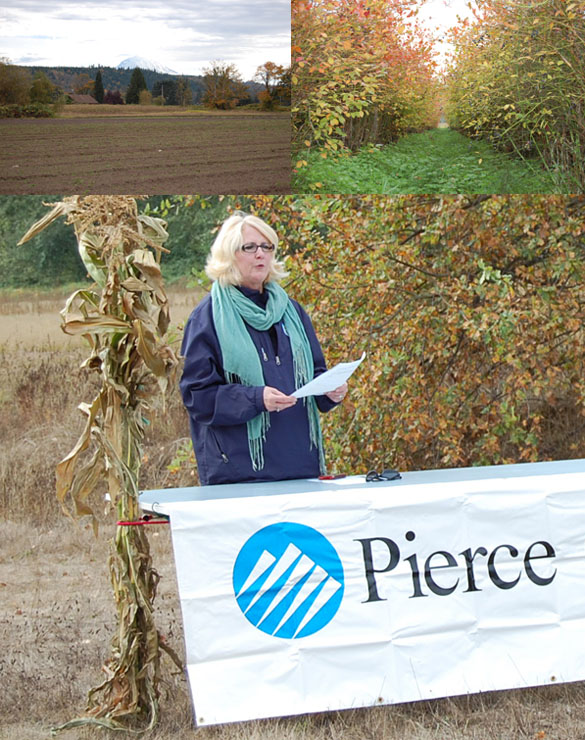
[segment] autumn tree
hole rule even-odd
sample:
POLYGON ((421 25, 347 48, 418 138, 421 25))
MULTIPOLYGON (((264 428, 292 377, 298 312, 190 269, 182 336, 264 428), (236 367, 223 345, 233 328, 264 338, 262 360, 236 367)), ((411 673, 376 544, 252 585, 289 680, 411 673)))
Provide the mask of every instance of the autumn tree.
POLYGON ((285 105, 291 105, 291 95, 292 91, 291 84, 291 66, 287 67, 283 68, 278 85, 276 88, 275 93, 280 104, 285 105))
POLYGON ((203 70, 204 82, 204 92, 202 100, 204 105, 209 108, 228 109, 235 108, 241 100, 247 98, 249 94, 248 90, 235 65, 219 61, 215 61, 203 70))
POLYGON ((152 104, 152 100, 153 100, 151 91, 145 90, 141 90, 139 96, 139 104, 143 106, 147 106, 152 104))
POLYGON ((88 94, 93 96, 94 92, 94 81, 90 78, 88 74, 84 73, 79 73, 75 78, 73 82, 73 88, 76 94, 88 94))
POLYGON ((30 90, 30 100, 34 103, 48 104, 52 102, 57 88, 51 82, 43 72, 40 71, 35 74, 30 90))
POLYGON ((0 58, 0 104, 18 104, 23 105, 29 102, 29 97, 31 85, 31 77, 29 71, 20 67, 11 64, 7 58, 0 58))
POLYGON ((101 70, 98 70, 95 78, 94 87, 94 96, 98 103, 102 104, 104 101, 104 90, 101 70))
POLYGON ((258 94, 262 109, 267 110, 273 109, 277 103, 277 93, 282 83, 282 78, 285 71, 282 66, 269 61, 258 67, 253 79, 264 85, 264 89, 258 94))
POLYGON ((404 196, 392 198, 375 195, 346 197, 256 197, 244 204, 273 225, 282 238, 289 278, 285 286, 311 313, 329 363, 356 358, 365 350, 368 357, 350 384, 350 393, 339 412, 323 419, 329 463, 338 472, 357 473, 378 466, 419 469, 582 457, 585 446, 585 303, 582 298, 585 281, 585 196, 404 196))
POLYGON ((126 104, 139 104, 140 91, 148 88, 142 70, 138 67, 133 70, 128 89, 126 92, 126 104))

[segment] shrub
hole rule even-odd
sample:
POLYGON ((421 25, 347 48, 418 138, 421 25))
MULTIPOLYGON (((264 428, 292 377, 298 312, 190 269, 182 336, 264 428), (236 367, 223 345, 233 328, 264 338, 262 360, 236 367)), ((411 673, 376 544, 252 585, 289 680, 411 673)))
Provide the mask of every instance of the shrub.
POLYGON ((147 90, 141 90, 139 96, 139 104, 143 106, 151 105, 153 101, 152 94, 147 90))
POLYGON ((551 169, 563 173, 562 179, 568 180, 568 192, 584 192, 585 188, 585 0, 555 0, 534 4, 513 1, 485 0, 474 24, 464 24, 454 31, 455 63, 448 77, 449 100, 446 111, 451 125, 469 136, 487 139, 499 148, 516 152, 522 156, 538 154, 551 169))
POLYGON ((35 103, 25 105, 14 104, 2 105, 0 107, 0 118, 20 118, 27 117, 42 118, 55 117, 55 111, 52 105, 35 103))
POLYGON ((585 216, 585 197, 534 196, 405 196, 393 198, 372 196, 337 197, 300 196, 294 200, 256 196, 257 214, 275 224, 287 249, 295 252, 287 260, 291 293, 311 313, 329 362, 358 358, 364 349, 369 356, 350 383, 351 392, 342 407, 323 419, 329 460, 336 460, 341 472, 360 472, 376 466, 423 469, 581 457, 585 442, 585 307, 583 303, 585 216))
POLYGON ((278 103, 276 99, 267 91, 263 90, 258 93, 259 105, 259 109, 268 111, 277 110, 279 109, 278 103))
POLYGON ((292 80, 296 98, 292 109, 294 148, 298 153, 306 146, 317 146, 323 156, 345 147, 354 150, 369 142, 390 143, 411 129, 419 130, 438 123, 437 87, 430 44, 419 26, 407 23, 407 12, 401 0, 363 0, 355 3, 333 0, 322 3, 293 0, 292 10, 293 32, 293 53, 292 80))
POLYGON ((122 96, 120 90, 115 90, 111 91, 109 90, 104 97, 104 103, 114 105, 119 104, 121 105, 125 103, 122 96))

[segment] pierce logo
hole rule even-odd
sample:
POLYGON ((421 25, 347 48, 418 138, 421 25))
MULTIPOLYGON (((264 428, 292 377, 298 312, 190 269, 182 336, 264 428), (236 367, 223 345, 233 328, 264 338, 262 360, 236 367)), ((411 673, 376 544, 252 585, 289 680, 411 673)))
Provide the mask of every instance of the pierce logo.
POLYGON ((341 561, 335 549, 323 535, 313 528, 296 523, 284 522, 265 527, 250 537, 239 552, 233 570, 233 586, 237 602, 243 614, 250 623, 265 633, 279 638, 296 639, 313 634, 327 625, 335 615, 341 603, 344 590, 344 575, 341 561))

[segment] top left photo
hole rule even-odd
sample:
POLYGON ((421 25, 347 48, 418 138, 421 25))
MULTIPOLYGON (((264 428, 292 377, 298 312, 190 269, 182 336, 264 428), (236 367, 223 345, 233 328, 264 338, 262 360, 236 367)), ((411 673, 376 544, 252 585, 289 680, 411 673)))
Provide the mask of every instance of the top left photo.
POLYGON ((290 0, 211 0, 204 4, 172 0, 162 5, 151 0, 90 2, 59 0, 49 6, 36 0, 17 0, 0 10, 0 135, 4 144, 0 156, 0 194, 86 194, 144 192, 151 194, 194 192, 212 195, 290 193, 290 183, 290 0))

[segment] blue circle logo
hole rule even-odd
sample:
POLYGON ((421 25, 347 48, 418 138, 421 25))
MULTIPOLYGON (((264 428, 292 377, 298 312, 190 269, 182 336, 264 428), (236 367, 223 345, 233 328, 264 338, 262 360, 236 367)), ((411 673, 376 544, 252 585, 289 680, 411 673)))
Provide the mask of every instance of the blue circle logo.
POLYGON ((339 608, 344 593, 344 576, 342 564, 335 549, 325 537, 313 528, 300 524, 285 522, 265 527, 250 537, 239 552, 233 570, 233 586, 237 602, 241 610, 250 623, 267 634, 282 638, 295 639, 305 637, 318 631, 329 623, 339 608))

